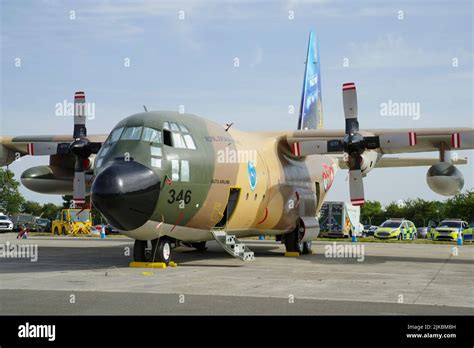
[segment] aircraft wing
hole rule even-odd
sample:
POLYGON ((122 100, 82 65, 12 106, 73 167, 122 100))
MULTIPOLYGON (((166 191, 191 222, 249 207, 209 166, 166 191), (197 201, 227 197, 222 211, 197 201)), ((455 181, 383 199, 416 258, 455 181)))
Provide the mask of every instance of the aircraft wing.
MULTIPOLYGON (((68 155, 69 144, 75 139, 70 135, 56 135, 52 136, 44 135, 29 135, 27 136, 0 136, 0 166, 4 166, 8 165, 17 159, 25 155, 39 156, 40 155, 48 155, 52 156, 57 155, 68 155)), ((108 134, 100 134, 87 136, 91 143, 98 144, 102 144, 108 136, 108 134)))
MULTIPOLYGON (((378 129, 360 130, 359 132, 368 144, 367 148, 376 149, 382 154, 393 154, 438 151, 442 148, 447 151, 452 150, 474 149, 474 128, 470 127, 464 127, 462 128, 430 128, 408 129, 378 129)), ((288 149, 294 156, 299 157, 315 154, 332 154, 343 153, 343 143, 345 132, 342 130, 297 130, 282 136, 286 141, 288 149)))

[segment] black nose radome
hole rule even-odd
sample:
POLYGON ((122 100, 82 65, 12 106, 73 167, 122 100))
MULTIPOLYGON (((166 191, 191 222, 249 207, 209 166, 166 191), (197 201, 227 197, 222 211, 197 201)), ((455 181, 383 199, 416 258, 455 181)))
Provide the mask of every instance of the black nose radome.
POLYGON ((101 212, 111 225, 119 229, 127 231, 140 227, 151 217, 156 206, 160 191, 160 180, 158 176, 154 174, 152 170, 134 161, 115 160, 98 174, 95 179, 92 186, 92 200, 95 207, 101 212))

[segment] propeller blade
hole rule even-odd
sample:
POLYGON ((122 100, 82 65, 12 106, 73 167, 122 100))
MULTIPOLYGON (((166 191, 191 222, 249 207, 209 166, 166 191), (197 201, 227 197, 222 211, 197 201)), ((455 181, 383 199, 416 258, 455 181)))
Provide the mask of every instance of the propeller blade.
POLYGON ((350 196, 352 205, 359 206, 363 205, 365 201, 364 196, 364 190, 362 173, 360 169, 349 170, 349 182, 350 196))
POLYGON ((84 206, 85 202, 85 181, 84 166, 83 159, 76 157, 75 169, 73 185, 73 200, 75 207, 81 206, 80 207, 84 206))
POLYGON ((33 156, 51 155, 62 154, 67 154, 69 145, 68 143, 45 142, 38 142, 34 143, 27 143, 27 154, 33 156))
POLYGON ((344 113, 346 121, 346 134, 351 134, 359 131, 359 125, 357 119, 358 115, 357 100, 356 87, 354 83, 345 83, 342 88, 343 92, 343 101, 344 113))
POLYGON ((74 127, 73 136, 75 139, 87 137, 87 133, 85 123, 86 123, 85 108, 85 93, 81 91, 77 91, 79 92, 75 92, 74 103, 74 127))

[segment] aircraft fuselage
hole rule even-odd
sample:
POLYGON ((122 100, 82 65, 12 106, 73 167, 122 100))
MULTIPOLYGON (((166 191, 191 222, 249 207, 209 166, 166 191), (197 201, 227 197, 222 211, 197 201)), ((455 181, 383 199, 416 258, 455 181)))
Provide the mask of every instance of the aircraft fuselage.
POLYGON ((199 241, 213 239, 210 230, 217 225, 223 226, 238 237, 263 234, 281 234, 294 230, 301 216, 315 216, 319 210, 325 195, 332 183, 337 166, 330 156, 309 156, 304 160, 295 159, 288 151, 277 151, 281 144, 273 137, 267 137, 262 133, 242 132, 232 128, 227 131, 223 126, 192 115, 169 112, 147 112, 131 116, 118 123, 95 159, 95 170, 96 178, 92 190, 94 202, 111 223, 124 234, 139 240, 151 240, 164 235, 185 241, 199 241), (119 172, 132 161, 135 167, 129 173, 124 174, 128 180, 137 180, 136 185, 124 183, 118 178, 119 195, 101 190, 100 186, 110 186, 110 177, 114 175, 113 166, 117 166, 119 172), (119 203, 120 195, 130 195, 119 203), (126 214, 128 208, 132 216, 126 214), (136 225, 129 222, 135 219, 136 225))

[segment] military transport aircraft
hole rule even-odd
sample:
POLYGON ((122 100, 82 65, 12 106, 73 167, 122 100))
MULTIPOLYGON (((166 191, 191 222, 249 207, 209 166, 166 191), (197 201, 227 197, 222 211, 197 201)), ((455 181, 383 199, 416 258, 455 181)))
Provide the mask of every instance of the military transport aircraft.
POLYGON ((119 122, 108 135, 86 135, 85 93, 75 92, 74 135, 1 137, 0 162, 2 166, 8 165, 19 156, 50 156, 50 164, 28 169, 21 176, 22 183, 33 191, 51 194, 73 194, 75 205, 83 206, 87 195, 111 225, 135 240, 133 260, 170 262, 171 248, 183 243, 204 250, 206 241, 215 239, 230 253, 245 260, 253 259, 253 253, 236 238, 260 235, 273 235, 285 244, 287 252, 311 253, 311 242, 319 233, 318 214, 338 168, 349 170, 349 192, 353 205, 362 205, 365 199, 363 179, 372 169, 385 167, 428 166, 427 183, 432 190, 442 195, 453 195, 464 187, 463 175, 453 164, 465 164, 466 160, 451 161, 448 150, 474 149, 474 128, 359 129, 356 90, 354 82, 342 85, 345 130, 323 130, 323 121, 319 49, 315 35, 311 32, 309 37, 299 121, 297 130, 274 132, 242 132, 228 125, 224 126, 194 115, 168 111, 138 113, 119 122), (386 158, 384 154, 438 151, 437 158, 386 158))

